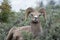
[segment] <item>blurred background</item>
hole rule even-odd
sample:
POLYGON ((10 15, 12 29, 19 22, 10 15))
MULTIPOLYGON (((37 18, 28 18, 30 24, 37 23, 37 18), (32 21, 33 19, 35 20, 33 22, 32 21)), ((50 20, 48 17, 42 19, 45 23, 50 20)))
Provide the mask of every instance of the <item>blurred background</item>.
MULTIPOLYGON (((41 36, 40 40, 60 40, 60 0, 0 0, 0 40, 5 40, 5 39, 7 35, 9 30, 13 27, 19 27, 23 26, 30 25, 29 22, 30 22, 30 18, 27 19, 27 21, 24 21, 25 11, 28 7, 31 7, 37 10, 38 10, 43 7, 44 8, 46 9, 46 13, 47 19, 45 24, 45 22, 43 16, 40 17, 42 26, 43 28, 44 34, 45 35, 41 36)), ((24 40, 31 40, 33 39, 28 37, 30 36, 26 37, 26 39, 24 40)))

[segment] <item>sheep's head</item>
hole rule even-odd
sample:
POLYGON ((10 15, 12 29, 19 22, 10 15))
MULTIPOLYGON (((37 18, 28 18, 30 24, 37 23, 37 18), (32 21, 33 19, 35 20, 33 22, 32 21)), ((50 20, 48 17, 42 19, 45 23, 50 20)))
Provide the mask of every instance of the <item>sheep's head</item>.
MULTIPOLYGON (((40 22, 40 18, 39 18, 41 15, 42 14, 41 11, 34 10, 34 9, 30 7, 26 9, 25 21, 28 17, 29 15, 31 19, 31 21, 35 23, 40 22)), ((41 8, 41 10, 42 10, 42 9, 41 8)))

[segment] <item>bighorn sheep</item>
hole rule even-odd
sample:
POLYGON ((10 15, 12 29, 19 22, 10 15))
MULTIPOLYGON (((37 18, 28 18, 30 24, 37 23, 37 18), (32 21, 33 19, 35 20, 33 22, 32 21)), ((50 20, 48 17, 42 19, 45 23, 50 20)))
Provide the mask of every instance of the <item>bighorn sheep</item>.
POLYGON ((22 33, 20 32, 24 31, 27 32, 31 32, 35 38, 36 37, 39 36, 42 32, 42 26, 41 28, 40 18, 39 18, 42 12, 44 15, 45 16, 44 12, 45 14, 45 9, 43 12, 42 9, 39 11, 34 10, 34 9, 30 7, 26 9, 25 21, 29 15, 31 18, 30 26, 17 27, 13 27, 9 32, 6 39, 9 40, 23 40, 22 33))

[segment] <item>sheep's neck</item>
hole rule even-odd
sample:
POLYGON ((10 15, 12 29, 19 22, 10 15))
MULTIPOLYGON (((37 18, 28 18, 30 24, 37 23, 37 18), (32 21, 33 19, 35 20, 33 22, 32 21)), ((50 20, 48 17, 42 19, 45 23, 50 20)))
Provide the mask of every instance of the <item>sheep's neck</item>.
POLYGON ((40 26, 40 22, 38 23, 32 23, 31 21, 31 29, 34 36, 38 36, 39 35, 41 31, 40 26))

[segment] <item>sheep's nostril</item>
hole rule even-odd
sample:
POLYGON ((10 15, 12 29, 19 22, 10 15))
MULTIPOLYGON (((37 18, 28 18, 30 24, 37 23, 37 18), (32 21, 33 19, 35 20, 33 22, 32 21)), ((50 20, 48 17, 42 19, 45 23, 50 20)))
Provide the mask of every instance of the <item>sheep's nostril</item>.
POLYGON ((33 17, 32 21, 37 22, 38 22, 38 16, 34 16, 34 19, 33 17))
POLYGON ((37 16, 36 18, 35 16, 34 21, 37 22, 38 20, 37 16))
POLYGON ((37 17, 34 18, 37 19, 37 17))
POLYGON ((35 21, 37 18, 38 17, 35 17, 35 21))

